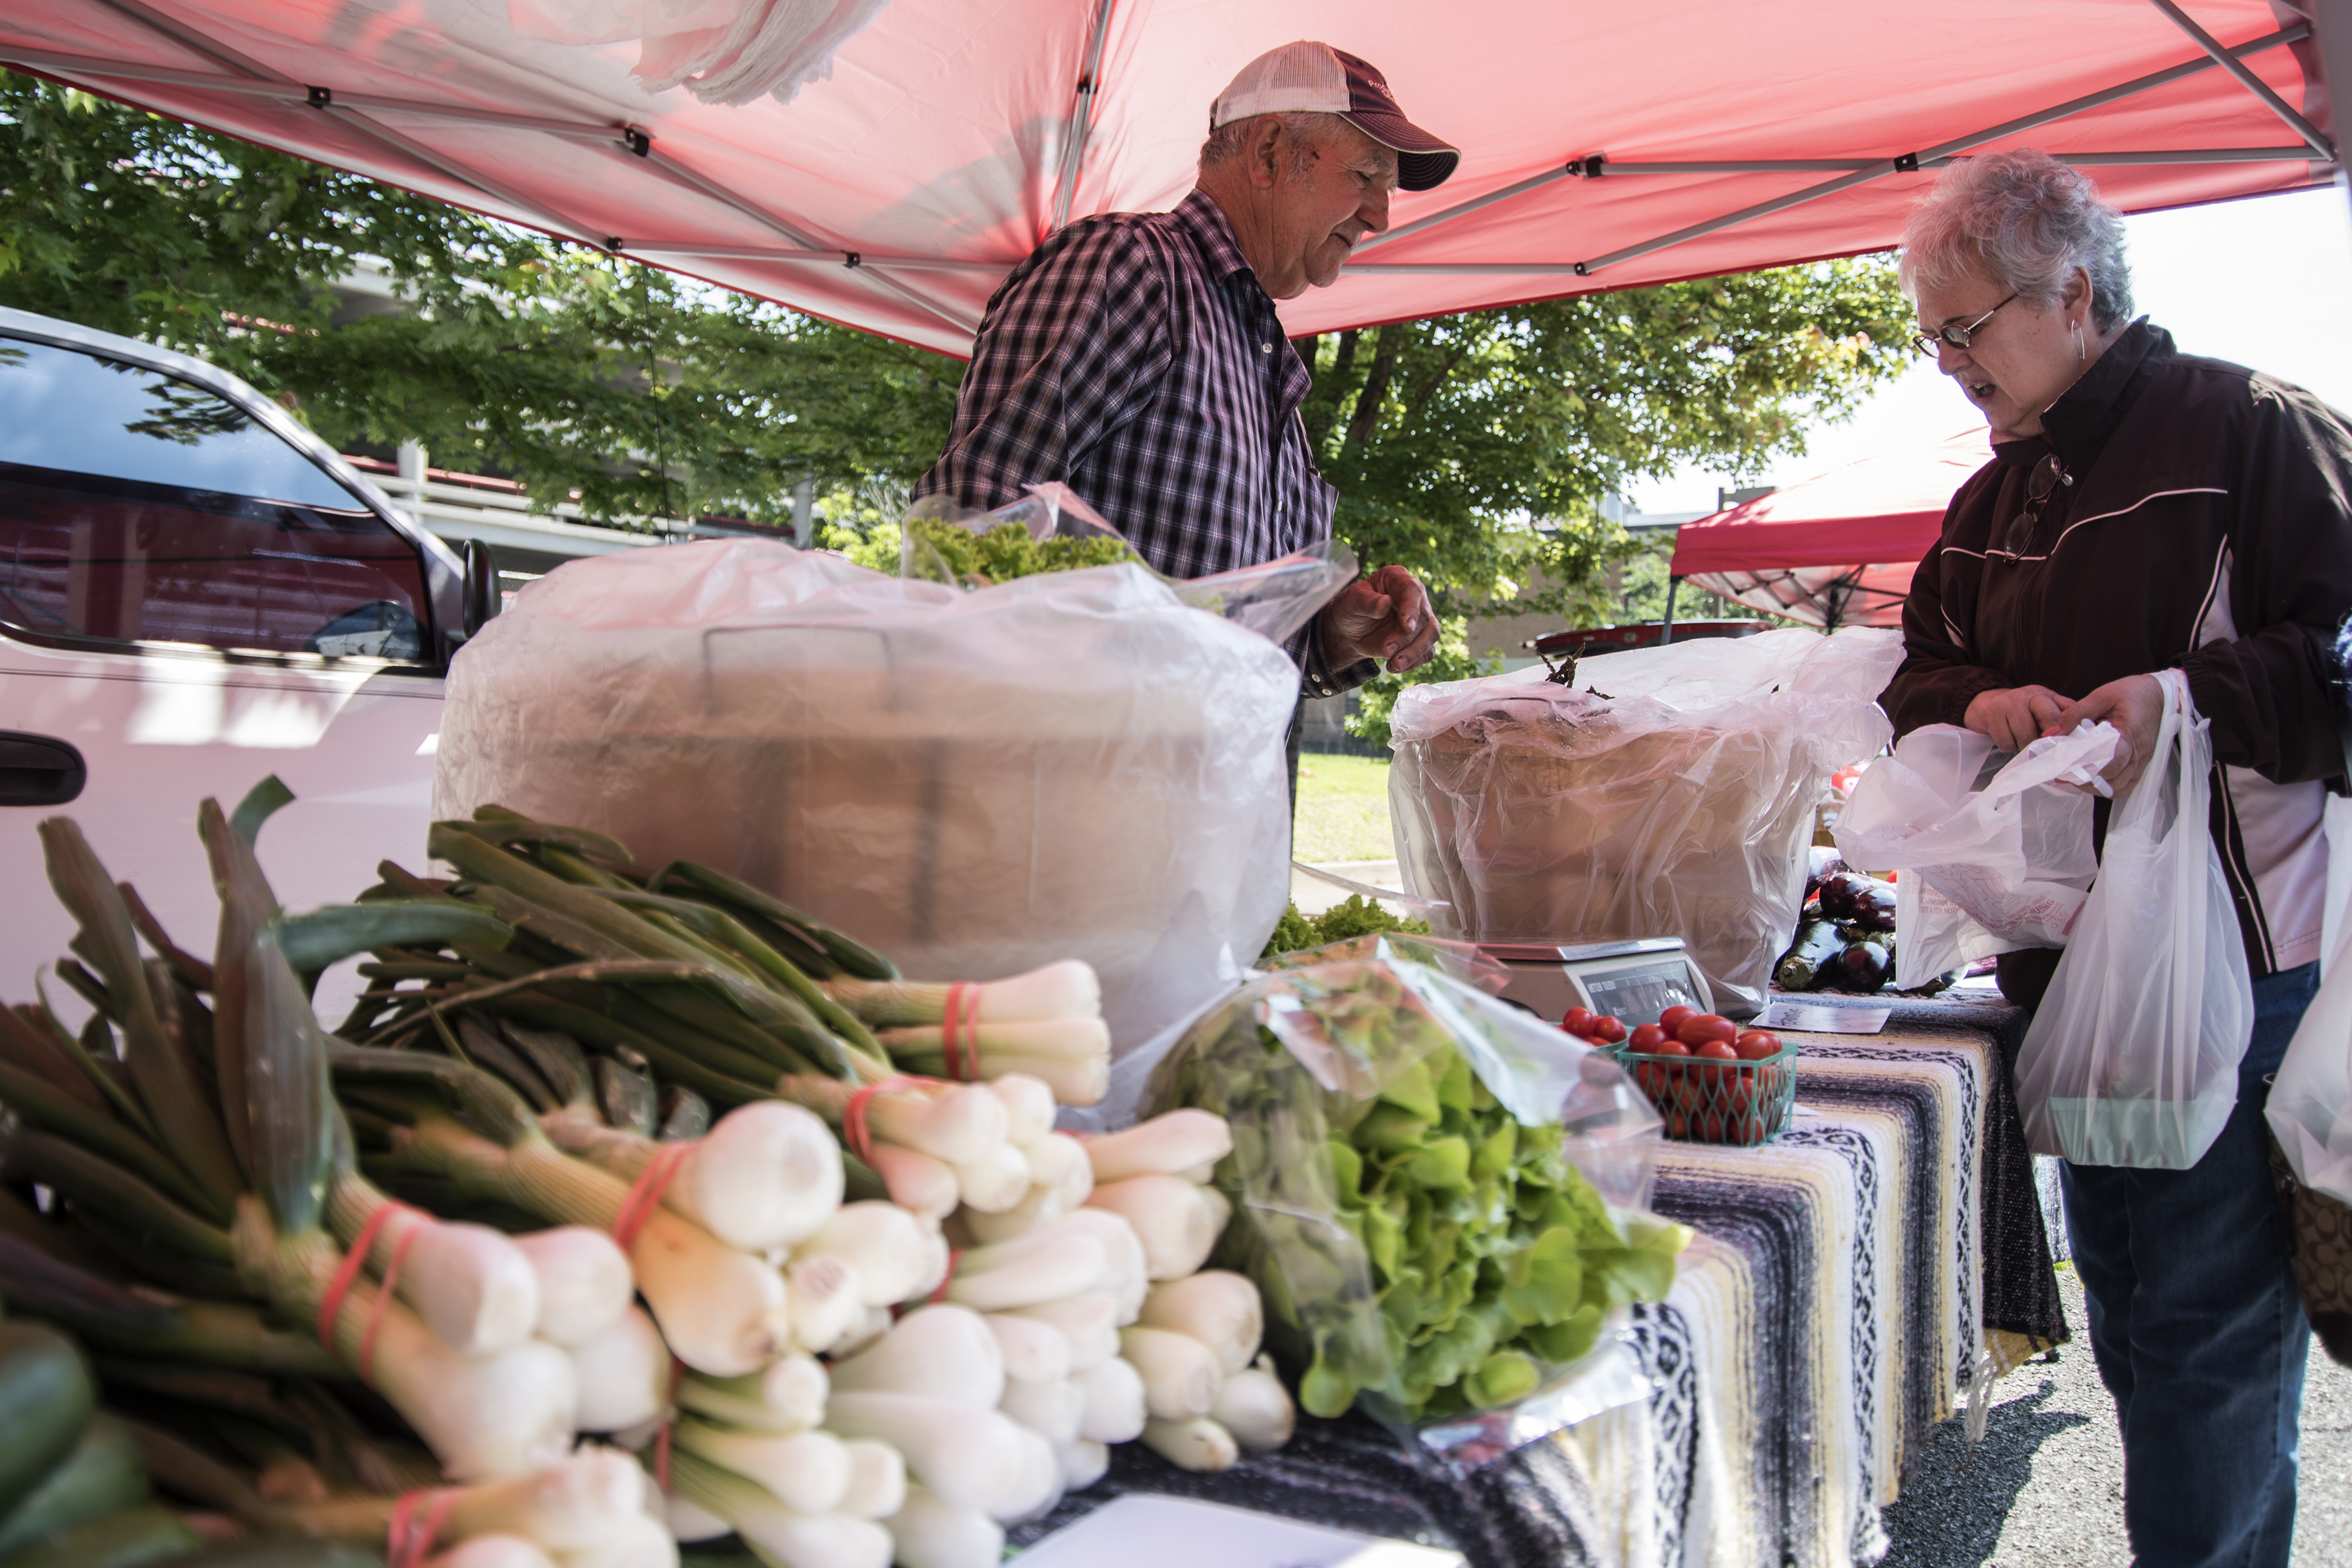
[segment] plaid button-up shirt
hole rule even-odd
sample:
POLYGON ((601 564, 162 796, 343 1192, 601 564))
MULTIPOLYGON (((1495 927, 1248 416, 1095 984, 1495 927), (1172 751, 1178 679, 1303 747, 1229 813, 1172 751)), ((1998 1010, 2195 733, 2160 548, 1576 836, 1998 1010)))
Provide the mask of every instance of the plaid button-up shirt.
MULTIPOLYGON (((1218 205, 1196 190, 1170 213, 1111 215, 1080 221, 1049 239, 1007 278, 987 306, 945 451, 914 490, 985 510, 1020 499, 1027 482, 1064 481, 1118 528, 1157 571, 1183 579, 1265 563, 1328 539, 1337 493, 1317 471, 1298 408, 1312 382, 1218 205)), ((1310 695, 1334 695, 1377 672, 1374 660, 1331 672, 1311 631, 1293 645, 1310 695)))

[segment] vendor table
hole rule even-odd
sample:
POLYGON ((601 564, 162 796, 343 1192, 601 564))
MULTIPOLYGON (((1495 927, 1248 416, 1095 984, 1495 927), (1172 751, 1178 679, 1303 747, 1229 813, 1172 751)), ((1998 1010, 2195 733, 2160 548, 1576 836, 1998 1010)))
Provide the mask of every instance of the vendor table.
POLYGON ((1478 1568, 1683 1564, 1747 1568, 1875 1562, 1885 1547, 1878 1510, 1895 1499, 1906 1454, 1970 1391, 2066 1332, 2009 1078, 2023 1016, 1993 999, 1872 1000, 1895 1009, 1884 1032, 1869 1036, 1800 1035, 1796 1107, 1790 1129, 1758 1150, 1669 1143, 1653 1206, 1699 1233, 1666 1303, 1637 1309, 1627 1334, 1653 1388, 1648 1399, 1591 1419, 1461 1478, 1365 1420, 1303 1421, 1291 1447, 1218 1476, 1185 1475, 1135 1447, 1120 1448, 1110 1476, 1014 1537, 1031 1541, 1125 1490, 1201 1497, 1339 1526, 1457 1547, 1478 1568))

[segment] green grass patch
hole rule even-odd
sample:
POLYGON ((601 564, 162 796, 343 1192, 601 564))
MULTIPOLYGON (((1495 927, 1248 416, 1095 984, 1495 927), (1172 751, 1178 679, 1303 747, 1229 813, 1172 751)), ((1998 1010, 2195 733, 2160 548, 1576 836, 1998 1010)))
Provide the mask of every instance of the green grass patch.
POLYGON ((1301 758, 1294 835, 1294 858, 1310 863, 1386 860, 1395 857, 1387 791, 1391 764, 1387 759, 1308 752, 1301 758))

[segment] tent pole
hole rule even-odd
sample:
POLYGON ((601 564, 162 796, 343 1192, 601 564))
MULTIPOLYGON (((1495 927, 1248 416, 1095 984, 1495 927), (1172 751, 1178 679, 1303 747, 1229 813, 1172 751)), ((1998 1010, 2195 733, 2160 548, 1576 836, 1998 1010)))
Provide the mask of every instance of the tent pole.
POLYGON ((2352 0, 2315 0, 2310 7, 2322 76, 2334 93, 2336 83, 2352 84, 2352 0))
POLYGON ((2318 128, 2291 106, 2249 68, 2231 55, 2218 41, 2172 0, 2151 0, 2152 4, 2188 34, 2206 53, 2263 102, 2326 162, 2334 162, 2337 153, 2335 145, 2318 128))
POLYGON ((1050 233, 1057 233, 1066 226, 1082 167, 1085 144, 1091 132, 1091 109, 1100 90, 1101 63, 1115 0, 1097 0, 1092 36, 1075 104, 1066 125, 1061 167, 1056 183, 1050 233))
POLYGON ((1683 580, 1681 576, 1670 575, 1661 628, 1660 646, 1669 645, 1672 641, 1675 602, 1680 584, 1683 580))

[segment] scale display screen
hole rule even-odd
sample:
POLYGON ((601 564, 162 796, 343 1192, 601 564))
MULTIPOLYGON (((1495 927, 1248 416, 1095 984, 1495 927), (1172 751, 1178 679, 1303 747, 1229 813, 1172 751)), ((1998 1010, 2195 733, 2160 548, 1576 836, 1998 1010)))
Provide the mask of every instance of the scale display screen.
POLYGON ((1679 955, 1672 961, 1574 973, 1580 988, 1592 998, 1588 1005, 1594 1012, 1611 1015, 1628 1021, 1653 1021, 1668 1006, 1686 1005, 1706 1010, 1706 997, 1693 994, 1689 967, 1679 955))

